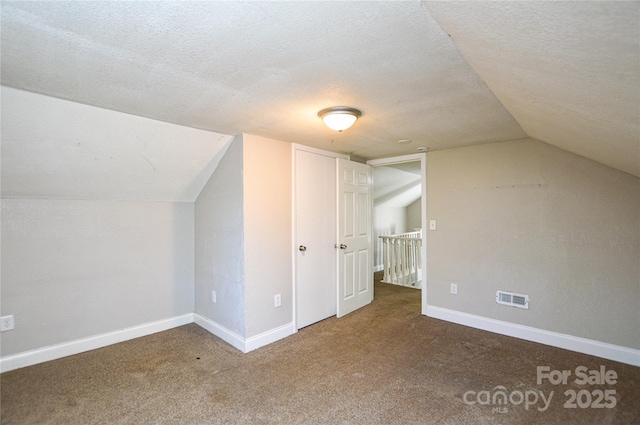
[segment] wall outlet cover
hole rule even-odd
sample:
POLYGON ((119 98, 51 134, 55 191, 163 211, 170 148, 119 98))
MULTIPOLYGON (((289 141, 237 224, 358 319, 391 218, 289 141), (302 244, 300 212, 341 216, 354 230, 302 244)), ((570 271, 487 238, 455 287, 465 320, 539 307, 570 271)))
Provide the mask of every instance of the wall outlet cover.
POLYGON ((14 316, 12 315, 8 315, 10 316, 4 316, 0 318, 0 331, 2 332, 12 330, 15 328, 14 316))

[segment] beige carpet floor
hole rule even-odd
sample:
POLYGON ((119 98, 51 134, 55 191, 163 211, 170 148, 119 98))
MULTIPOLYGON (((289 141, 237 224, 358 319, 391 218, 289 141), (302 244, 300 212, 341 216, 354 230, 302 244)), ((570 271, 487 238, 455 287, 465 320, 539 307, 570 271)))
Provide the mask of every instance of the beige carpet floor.
POLYGON ((420 291, 377 283, 374 303, 339 320, 334 317, 300 330, 297 334, 245 355, 193 324, 97 350, 1 374, 1 424, 376 424, 640 424, 640 368, 460 326, 420 315, 420 291), (582 366, 590 370, 610 369, 619 376, 615 384, 575 384, 575 368, 582 366), (571 370, 572 375, 565 384, 537 383, 537 366, 549 366, 549 370, 571 370), (506 404, 493 403, 493 397, 502 390, 507 396, 506 404), (565 407, 573 390, 577 396, 574 408, 565 407))

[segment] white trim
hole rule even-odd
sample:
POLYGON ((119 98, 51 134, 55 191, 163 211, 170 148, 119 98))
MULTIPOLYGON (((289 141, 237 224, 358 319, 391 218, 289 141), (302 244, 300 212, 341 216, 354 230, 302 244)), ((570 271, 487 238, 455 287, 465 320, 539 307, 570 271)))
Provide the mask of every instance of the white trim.
POLYGON ((428 209, 427 162, 428 158, 426 153, 421 154, 421 181, 422 187, 421 210, 422 222, 421 220, 422 230, 422 244, 423 248, 422 261, 422 294, 422 301, 421 306, 422 314, 426 315, 426 312, 428 304, 428 278, 429 274, 428 253, 428 229, 427 225, 428 209))
POLYGON ((292 287, 292 320, 297 333, 297 253, 296 249, 297 233, 297 198, 296 194, 297 190, 297 156, 296 152, 299 146, 299 145, 293 143, 291 153, 292 157, 291 164, 291 175, 292 179, 291 192, 291 197, 292 201, 291 206, 291 256, 291 263, 292 279, 291 283, 292 287))
POLYGON ((378 166, 395 164, 407 162, 413 162, 422 161, 425 157, 425 153, 419 153, 415 154, 411 154, 400 156, 386 158, 382 158, 370 160, 367 161, 367 164, 373 166, 378 166))
POLYGON ((262 347, 287 337, 297 332, 293 322, 284 325, 264 332, 256 336, 250 337, 245 340, 245 348, 244 352, 246 353, 262 347))
POLYGON ((194 313, 194 322, 198 325, 242 352, 247 353, 272 343, 296 333, 296 330, 293 322, 287 324, 264 332, 253 337, 245 338, 204 316, 194 313))
POLYGON ((428 233, 427 220, 428 207, 427 176, 427 153, 417 153, 400 156, 376 159, 367 161, 367 164, 374 167, 409 162, 413 162, 420 161, 421 167, 421 207, 422 241, 422 273, 421 296, 421 313, 427 316, 428 282, 428 250, 427 237, 428 233))
POLYGON ((189 313, 184 315, 110 332, 37 349, 3 357, 0 360, 0 372, 5 372, 73 355, 129 340, 152 334, 188 324, 193 322, 193 314, 189 313))
POLYGON ((427 305, 426 314, 427 316, 475 328, 539 343, 624 363, 640 367, 640 350, 555 332, 488 318, 448 309, 435 306, 427 305))
POLYGON ((195 313, 193 314, 195 323, 200 326, 242 352, 245 352, 245 342, 244 338, 234 332, 215 322, 210 319, 195 313))
POLYGON ((350 159, 349 155, 328 151, 300 144, 292 143, 293 150, 301 150, 321 155, 335 158, 350 159))
POLYGON ((378 265, 374 266, 373 271, 374 269, 374 273, 377 272, 383 271, 384 269, 384 265, 382 264, 383 265, 378 265))

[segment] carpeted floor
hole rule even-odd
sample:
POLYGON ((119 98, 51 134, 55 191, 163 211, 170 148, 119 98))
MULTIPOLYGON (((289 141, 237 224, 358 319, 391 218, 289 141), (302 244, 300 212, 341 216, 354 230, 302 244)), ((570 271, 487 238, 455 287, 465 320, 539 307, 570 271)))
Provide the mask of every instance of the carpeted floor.
POLYGON ((6 373, 0 375, 2 424, 430 424, 640 424, 640 368, 485 332, 421 316, 419 290, 376 283, 376 300, 370 305, 341 319, 331 318, 301 330, 297 334, 245 355, 193 324, 97 350, 6 373), (601 365, 617 374, 616 384, 575 384, 575 369, 600 370, 601 365), (571 370, 567 384, 537 383, 537 366, 549 366, 549 370, 571 370), (576 394, 575 408, 565 407, 573 390, 576 394), (501 389, 507 400, 499 397, 501 389))

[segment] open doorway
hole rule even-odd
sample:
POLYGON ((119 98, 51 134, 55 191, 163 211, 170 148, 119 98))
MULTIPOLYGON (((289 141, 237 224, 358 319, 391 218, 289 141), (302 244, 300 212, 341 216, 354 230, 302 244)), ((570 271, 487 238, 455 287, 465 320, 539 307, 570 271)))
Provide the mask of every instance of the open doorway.
POLYGON ((426 201, 426 154, 416 154, 406 156, 372 160, 367 163, 373 167, 373 215, 374 277, 385 283, 413 288, 422 291, 422 312, 426 307, 426 201))

